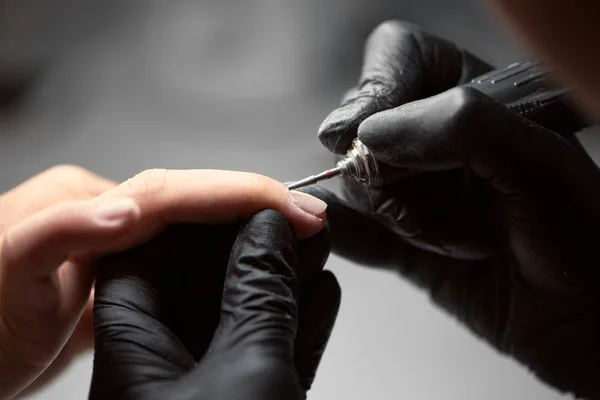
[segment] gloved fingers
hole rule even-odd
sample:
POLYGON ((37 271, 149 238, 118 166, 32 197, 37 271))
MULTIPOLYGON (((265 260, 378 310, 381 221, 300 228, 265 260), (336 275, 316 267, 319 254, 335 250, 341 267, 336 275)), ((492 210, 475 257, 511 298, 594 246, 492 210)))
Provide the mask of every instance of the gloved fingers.
POLYGON ((449 42, 428 34, 411 24, 397 21, 387 21, 376 28, 368 40, 365 49, 363 69, 358 87, 346 94, 342 106, 331 113, 320 126, 318 136, 322 143, 331 151, 342 154, 347 151, 356 135, 358 126, 368 117, 380 111, 388 109, 441 92, 466 81, 490 69, 487 65, 449 42))
POLYGON ((299 322, 298 331, 295 343, 295 351, 294 355, 296 368, 299 378, 301 387, 306 391, 310 390, 323 354, 333 329, 340 305, 341 295, 341 290, 336 278, 330 271, 324 271, 312 281, 306 284, 301 291, 299 306, 299 322))
MULTIPOLYGON (((438 269, 443 272, 447 265, 484 259, 490 256, 494 251, 488 240, 476 241, 473 236, 478 233, 476 225, 471 232, 458 230, 454 233, 455 237, 448 239, 438 227, 430 229, 421 227, 399 228, 384 215, 379 216, 372 212, 351 207, 344 201, 328 190, 317 186, 312 186, 301 189, 324 201, 328 204, 327 212, 331 239, 331 248, 333 252, 353 262, 370 267, 397 271, 420 286, 427 286, 432 282, 430 277, 439 275, 438 269)), ((417 205, 411 205, 408 212, 412 213, 412 206, 417 215, 421 212, 417 205)), ((409 223, 416 225, 421 221, 409 223)))
MULTIPOLYGON (((441 247, 425 246, 434 242, 434 236, 427 238, 414 238, 402 237, 387 224, 368 213, 359 211, 348 206, 339 198, 325 189, 315 186, 302 189, 328 203, 328 218, 330 225, 332 250, 341 256, 363 265, 395 271, 411 282, 427 291, 435 302, 461 319, 469 323, 474 315, 464 314, 465 306, 472 292, 464 290, 465 283, 476 285, 483 296, 489 296, 492 290, 504 290, 500 287, 504 282, 505 277, 493 264, 494 257, 475 256, 480 249, 469 251, 466 242, 452 254, 450 249, 445 250, 441 247), (457 257, 461 252, 466 256, 462 258, 457 257)), ((497 317, 497 307, 484 299, 473 302, 478 310, 486 309, 481 313, 493 318, 497 317)))
MULTIPOLYGON (((224 287, 221 314, 221 320, 209 352, 217 356, 221 352, 257 350, 267 356, 273 356, 284 362, 292 362, 293 342, 296 336, 298 320, 298 309, 297 304, 300 286, 298 268, 319 273, 326 256, 321 253, 310 257, 317 265, 303 265, 299 263, 297 240, 289 223, 283 215, 273 210, 265 210, 255 215, 241 230, 232 249, 224 287)), ((327 252, 329 247, 313 242, 312 247, 316 251, 327 252)), ((321 236, 319 240, 327 240, 321 236)))
POLYGON ((412 168, 424 171, 440 171, 464 168, 479 177, 486 180, 500 193, 507 196, 514 195, 516 190, 525 193, 533 193, 544 188, 556 189, 567 179, 589 179, 578 167, 591 174, 595 179, 598 175, 597 168, 565 139, 554 133, 531 123, 476 90, 462 87, 453 89, 436 96, 380 113, 367 119, 359 128, 359 137, 381 162, 394 166, 412 168))
POLYGON ((122 398, 126 394, 135 398, 145 398, 140 394, 148 391, 149 385, 175 381, 194 367, 195 359, 167 323, 171 317, 170 311, 165 305, 165 292, 151 276, 154 271, 145 271, 138 273, 139 266, 134 253, 116 255, 102 260, 98 265, 93 315, 95 348, 94 355, 94 366, 90 391, 90 399, 122 398))
POLYGON ((376 268, 395 270, 403 270, 421 250, 407 244, 384 221, 368 211, 356 209, 347 205, 345 201, 326 189, 316 186, 301 189, 325 201, 328 205, 328 214, 332 251, 337 254, 356 263, 376 268))
MULTIPOLYGON (((241 225, 240 223, 210 225, 192 224, 181 224, 169 226, 160 235, 143 245, 130 250, 105 257, 96 263, 96 285, 102 285, 105 280, 119 280, 134 281, 144 288, 137 297, 134 291, 127 292, 123 299, 138 311, 149 315, 166 325, 179 339, 196 361, 200 360, 207 350, 219 322, 223 284, 231 249, 241 225), (147 301, 146 291, 156 292, 155 302, 147 301)), ((113 285, 121 284, 114 281, 113 285)))
MULTIPOLYGON (((595 189, 600 178, 600 170, 589 157, 585 157, 563 137, 534 124, 477 91, 469 88, 455 88, 439 95, 375 115, 366 120, 359 129, 359 137, 380 161, 390 165, 436 172, 458 169, 485 181, 496 193, 498 211, 504 221, 503 226, 511 230, 504 233, 513 238, 528 237, 528 253, 536 253, 536 262, 523 262, 525 278, 543 286, 559 289, 565 289, 564 265, 589 265, 596 247, 595 236, 583 233, 595 224, 595 207, 600 201, 600 192, 595 189), (551 248, 547 246, 549 242, 560 244, 551 248)), ((592 269, 569 272, 572 289, 576 290, 581 281, 587 280, 574 277, 591 273, 592 269)), ((520 255, 523 249, 512 249, 520 255)))
MULTIPOLYGON (((353 180, 346 182, 344 193, 351 200, 354 208, 373 215, 405 242, 424 250, 454 258, 469 260, 485 258, 496 253, 498 230, 495 223, 497 214, 494 193, 483 180, 475 176, 465 177, 462 171, 455 170, 435 173, 423 172, 412 177, 388 185, 381 189, 369 188, 353 180)), ((334 210, 331 215, 336 218, 334 210)))
MULTIPOLYGON (((297 241, 291 225, 283 215, 274 210, 265 210, 252 217, 239 232, 231 253, 223 290, 220 322, 208 351, 199 364, 180 384, 189 386, 203 384, 197 391, 204 398, 263 398, 301 398, 294 365, 294 346, 298 325, 298 300, 300 292, 300 284, 296 272, 299 267, 318 273, 318 267, 300 265, 297 250, 297 241)), ((310 257, 320 265, 327 256, 322 255, 310 257)), ((314 250, 328 251, 327 246, 315 244, 314 250)))
POLYGON ((364 210, 359 210, 348 206, 346 202, 327 189, 317 186, 311 186, 300 189, 303 191, 321 199, 328 204, 328 215, 330 239, 333 252, 356 263, 384 269, 395 268, 396 259, 395 254, 399 242, 397 235, 393 232, 372 214, 364 210))

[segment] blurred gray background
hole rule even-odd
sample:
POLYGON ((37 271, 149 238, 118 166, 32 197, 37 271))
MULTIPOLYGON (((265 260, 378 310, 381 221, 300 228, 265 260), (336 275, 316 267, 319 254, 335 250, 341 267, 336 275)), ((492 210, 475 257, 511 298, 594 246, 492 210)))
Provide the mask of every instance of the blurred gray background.
MULTIPOLYGON (((156 0, 0 0, 0 86, 6 93, 25 82, 26 95, 0 113, 0 189, 5 190, 48 167, 61 163, 76 163, 112 179, 122 180, 146 168, 216 168, 245 170, 266 174, 281 180, 293 180, 330 165, 333 159, 316 140, 316 129, 347 88, 355 84, 359 72, 363 40, 372 28, 385 19, 405 19, 458 43, 498 66, 523 57, 525 53, 497 23, 479 0, 216 0, 212 1, 156 0)), ((452 319, 431 305, 428 297, 393 274, 370 271, 332 256, 328 267, 336 273, 344 290, 340 317, 309 398, 316 400, 345 399, 566 399, 534 379, 524 368, 501 356, 477 340, 452 319)), ((55 384, 35 399, 81 399, 87 396, 91 370, 91 356, 82 358, 55 384)), ((589 135, 583 138, 592 152, 599 146, 589 135)))

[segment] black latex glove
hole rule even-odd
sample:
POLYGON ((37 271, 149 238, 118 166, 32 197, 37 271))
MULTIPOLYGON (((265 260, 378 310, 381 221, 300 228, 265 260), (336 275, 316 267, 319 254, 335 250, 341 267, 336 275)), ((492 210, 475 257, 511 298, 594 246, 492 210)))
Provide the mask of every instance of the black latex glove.
MULTIPOLYGON (((362 122, 369 110, 347 112, 348 119, 330 130, 351 137, 357 125, 359 138, 379 160, 389 165, 420 170, 420 174, 380 189, 369 190, 354 181, 348 181, 347 192, 352 208, 322 189, 312 187, 309 192, 327 201, 333 250, 355 261, 375 267, 393 269, 430 292, 434 301, 499 350, 514 357, 527 366, 541 379, 563 391, 569 391, 586 398, 598 398, 600 394, 600 310, 599 306, 600 236, 600 170, 576 143, 534 124, 473 89, 455 88, 434 96, 374 115, 362 122)), ((398 94, 390 97, 389 105, 431 93, 418 91, 431 79, 437 88, 454 86, 461 73, 443 84, 433 72, 461 71, 459 52, 452 46, 401 25, 387 24, 372 36, 365 63, 370 71, 381 71, 374 80, 384 81, 391 89, 406 88, 409 95, 398 94), (398 61, 397 54, 437 54, 425 58, 436 65, 446 65, 445 70, 421 63, 422 73, 411 69, 415 61, 406 65, 398 61)), ((384 103, 380 96, 374 104, 384 103)))
POLYGON ((319 139, 330 150, 339 154, 345 154, 357 134, 358 127, 367 117, 381 111, 393 108, 412 101, 428 97, 469 81, 473 78, 491 70, 493 67, 452 43, 424 32, 414 25, 405 22, 387 21, 373 31, 366 43, 362 73, 357 87, 350 89, 345 95, 341 106, 330 114, 322 124, 319 130, 319 139))
POLYGON ((321 271, 328 254, 328 235, 326 231, 297 244, 292 229, 281 214, 268 210, 255 215, 237 234, 239 226, 227 225, 202 227, 196 226, 175 227, 141 249, 109 258, 99 266, 96 285, 94 315, 95 343, 94 369, 90 399, 262 399, 303 399, 314 378, 315 372, 332 329, 339 305, 340 290, 333 274, 321 271))

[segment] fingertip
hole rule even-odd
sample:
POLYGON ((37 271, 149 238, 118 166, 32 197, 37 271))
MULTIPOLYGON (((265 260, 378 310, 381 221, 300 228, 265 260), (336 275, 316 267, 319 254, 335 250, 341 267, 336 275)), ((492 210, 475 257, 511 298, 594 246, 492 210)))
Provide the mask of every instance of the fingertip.
POLYGON ((295 235, 300 239, 306 238, 314 235, 321 231, 325 225, 327 204, 315 197, 294 190, 290 191, 284 184, 271 178, 261 175, 251 174, 253 183, 250 186, 249 194, 252 212, 245 215, 246 218, 257 215, 260 210, 257 206, 260 204, 268 204, 263 210, 268 209, 277 210, 284 215, 293 228, 295 235), (264 202, 265 197, 271 198, 268 202, 264 202), (262 199, 257 203, 257 199, 262 199))
POLYGON ((362 110, 360 106, 354 103, 350 103, 331 112, 325 119, 319 127, 317 136, 323 145, 329 150, 338 154, 344 154, 350 147, 354 138, 356 137, 356 130, 362 119, 362 110))
POLYGON ((298 220, 292 220, 296 229, 296 233, 300 239, 306 238, 314 235, 320 232, 324 227, 326 223, 327 215, 326 216, 327 203, 318 198, 306 193, 293 190, 295 191, 289 191, 290 202, 295 210, 294 214, 299 216, 298 220))
POLYGON ((376 145, 380 136, 385 134, 390 130, 394 130, 398 127, 396 115, 402 106, 395 109, 382 111, 372 115, 365 119, 359 126, 357 130, 357 135, 358 139, 371 149, 376 145))

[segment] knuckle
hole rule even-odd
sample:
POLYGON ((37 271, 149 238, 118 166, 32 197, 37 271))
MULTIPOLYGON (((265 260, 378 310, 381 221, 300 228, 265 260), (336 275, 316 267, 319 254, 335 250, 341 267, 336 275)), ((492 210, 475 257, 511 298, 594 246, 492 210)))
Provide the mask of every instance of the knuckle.
POLYGON ((488 146, 492 146, 496 143, 498 138, 497 131, 494 127, 492 121, 497 120, 499 110, 497 106, 504 107, 496 103, 487 96, 473 88, 467 87, 456 87, 445 93, 447 97, 443 107, 440 107, 441 113, 441 117, 445 126, 445 131, 448 135, 453 136, 466 149, 473 151, 484 143, 488 146))
POLYGON ((62 199, 82 199, 94 197, 89 191, 89 187, 99 180, 99 177, 90 171, 80 166, 69 164, 61 164, 52 167, 44 171, 23 183, 24 190, 49 190, 50 188, 55 195, 62 199))
POLYGON ((482 108, 481 95, 477 90, 467 87, 456 87, 446 92, 447 99, 447 103, 449 106, 449 114, 456 124, 462 126, 463 123, 469 123, 473 121, 474 116, 476 116, 480 113, 482 108))
POLYGON ((259 199, 268 197, 273 187, 273 180, 263 175, 258 174, 250 173, 246 181, 246 200, 251 203, 258 201, 259 199))
POLYGON ((123 183, 123 194, 129 196, 140 199, 155 197, 161 194, 164 190, 167 184, 169 171, 168 169, 148 169, 137 174, 123 183))
POLYGON ((80 166, 72 164, 60 164, 50 168, 45 172, 50 176, 59 178, 63 180, 70 180, 81 179, 93 175, 90 171, 80 166))
POLYGON ((282 183, 264 175, 250 173, 246 185, 246 192, 244 196, 244 200, 246 208, 250 208, 257 212, 263 210, 274 210, 285 213, 291 199, 289 190, 282 183))
POLYGON ((60 164, 52 167, 35 177, 31 180, 32 184, 45 186, 51 184, 61 189, 64 198, 79 199, 87 199, 95 197, 116 186, 117 184, 95 173, 80 166, 69 164, 60 164))

